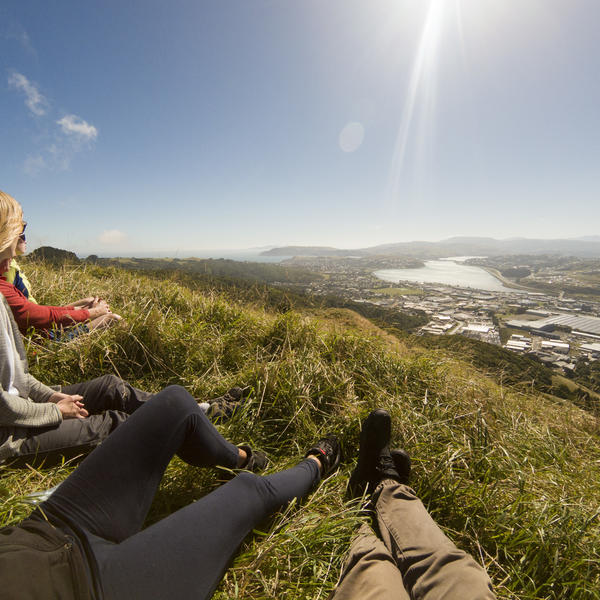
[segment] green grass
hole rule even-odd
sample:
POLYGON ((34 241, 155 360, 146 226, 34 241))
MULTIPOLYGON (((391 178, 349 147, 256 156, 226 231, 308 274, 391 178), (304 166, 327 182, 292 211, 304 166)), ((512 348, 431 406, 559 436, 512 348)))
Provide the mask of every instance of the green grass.
MULTIPOLYGON (((240 302, 213 291, 120 269, 88 265, 55 269, 34 263, 26 269, 37 299, 49 303, 61 303, 94 293, 104 296, 125 319, 124 326, 61 345, 32 337, 27 346, 33 374, 46 383, 70 383, 113 371, 140 387, 155 391, 171 383, 183 384, 198 398, 211 397, 238 383, 252 386, 250 401, 220 431, 233 442, 247 442, 270 453, 272 472, 293 465, 311 443, 325 431, 338 431, 344 449, 343 465, 300 506, 293 506, 260 525, 245 541, 215 596, 219 599, 325 599, 337 581, 345 552, 362 519, 355 504, 344 501, 345 486, 356 457, 360 421, 378 405, 391 411, 394 421, 394 443, 405 447, 414 459, 414 487, 446 534, 488 568, 499 599, 600 599, 600 530, 598 516, 600 501, 600 441, 598 419, 564 400, 501 385, 442 349, 413 347, 408 352, 371 326, 360 332, 358 319, 350 329, 321 312, 318 319, 293 311, 275 314, 257 300, 240 302)), ((168 469, 148 518, 153 522, 208 492, 220 483, 219 473, 200 471, 174 459, 168 469)), ((20 471, 0 468, 0 524, 14 524, 27 515, 30 508, 23 500, 26 493, 49 487, 65 478, 72 466, 55 469, 20 471)))

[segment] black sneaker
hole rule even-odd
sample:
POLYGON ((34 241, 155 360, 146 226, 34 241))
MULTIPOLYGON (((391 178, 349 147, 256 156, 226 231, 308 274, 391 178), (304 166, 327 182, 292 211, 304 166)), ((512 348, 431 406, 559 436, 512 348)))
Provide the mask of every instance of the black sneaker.
POLYGON ((263 452, 257 451, 252 450, 250 446, 246 445, 240 445, 239 448, 245 451, 247 455, 247 459, 245 464, 239 468, 254 472, 258 472, 264 470, 268 464, 268 457, 263 452))
MULTIPOLYGON (((376 409, 369 414, 362 424, 360 438, 359 454, 357 464, 351 475, 348 487, 350 495, 354 497, 361 496, 377 475, 376 470, 381 453, 386 451, 389 457, 389 443, 391 435, 391 417, 388 412, 382 409, 376 409)), ((390 456, 391 468, 393 468, 393 462, 390 456)))
POLYGON ((233 387, 222 396, 208 401, 209 407, 207 411, 207 416, 216 422, 222 421, 232 417, 236 410, 243 402, 246 398, 249 392, 249 388, 233 387))
POLYGON ((411 472, 411 461, 410 457, 406 451, 402 449, 394 449, 390 451, 391 457, 394 463, 395 469, 398 475, 398 481, 403 484, 408 484, 411 472))
POLYGON ((337 437, 333 434, 327 434, 324 438, 320 439, 317 443, 306 452, 305 457, 311 456, 312 455, 317 457, 321 463, 322 469, 321 478, 324 478, 329 475, 332 471, 336 469, 340 462, 341 456, 340 446, 337 437))

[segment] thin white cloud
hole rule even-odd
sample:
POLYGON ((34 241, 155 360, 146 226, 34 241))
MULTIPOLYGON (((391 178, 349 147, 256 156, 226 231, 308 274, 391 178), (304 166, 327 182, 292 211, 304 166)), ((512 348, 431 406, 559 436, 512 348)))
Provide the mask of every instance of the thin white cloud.
POLYGON ((65 115, 65 116, 56 122, 61 128, 63 132, 68 135, 73 135, 86 140, 92 140, 96 139, 98 132, 97 128, 74 114, 65 115))
POLYGON ((40 93, 35 84, 31 83, 22 73, 14 72, 8 77, 8 83, 10 88, 23 92, 25 95, 25 104, 35 115, 40 116, 46 114, 48 106, 48 100, 40 93))
MULTIPOLYGON (((58 120, 49 114, 45 119, 37 119, 39 130, 35 140, 38 147, 27 156, 22 167, 24 173, 33 176, 44 170, 57 171, 63 171, 68 170, 75 155, 87 149, 98 138, 98 129, 94 126, 75 114, 67 114, 58 120), (48 127, 49 123, 53 123, 53 127, 48 127)), ((50 103, 27 77, 14 70, 9 76, 8 81, 9 87, 25 95, 25 104, 36 117, 43 117, 48 111, 50 103)))
POLYGON ((2 37, 7 39, 16 40, 26 51, 35 56, 36 56, 36 52, 34 48, 30 38, 26 31, 21 28, 17 26, 10 31, 6 32, 2 37))
POLYGON ((124 232, 114 229, 112 230, 106 230, 101 233, 98 239, 100 243, 107 245, 118 245, 126 242, 127 238, 126 234, 124 232))
POLYGON ((28 156, 23 165, 23 172, 29 175, 34 176, 41 172, 43 170, 48 167, 47 163, 43 156, 39 155, 33 156, 28 156))
POLYGON ((26 50, 35 55, 36 53, 30 38, 26 31, 22 30, 15 36, 18 41, 26 50))
POLYGON ((14 22, 3 23, 4 27, 0 33, 0 37, 9 40, 14 40, 24 49, 33 56, 37 57, 37 54, 30 37, 28 34, 19 23, 12 21, 14 22))
POLYGON ((77 148, 69 148, 67 144, 57 143, 52 143, 47 149, 47 161, 53 170, 60 171, 65 171, 69 169, 72 156, 76 152, 77 148))

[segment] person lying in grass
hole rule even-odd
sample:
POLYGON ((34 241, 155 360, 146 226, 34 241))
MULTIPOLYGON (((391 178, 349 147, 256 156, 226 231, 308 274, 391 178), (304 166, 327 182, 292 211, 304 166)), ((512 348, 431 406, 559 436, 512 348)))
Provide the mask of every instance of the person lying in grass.
MULTIPOLYGON (((64 386, 49 387, 36 379, 29 373, 26 352, 15 321, 5 299, 0 295, 0 462, 13 458, 13 466, 33 465, 42 463, 49 466, 70 457, 87 453, 104 441, 113 431, 150 398, 153 394, 138 389, 110 374, 85 382, 64 386)), ((5 271, 14 255, 18 238, 23 226, 21 206, 8 195, 2 194, 0 198, 0 259, 0 268, 5 271)), ((199 407, 216 419, 228 417, 243 399, 245 390, 233 388, 228 393, 199 407)))
MULTIPOLYGON (((107 302, 99 297, 91 296, 65 306, 57 306, 39 305, 31 295, 31 286, 20 270, 13 258, 0 273, 0 292, 6 299, 21 332, 26 333, 30 326, 54 339, 70 339, 80 334, 94 329, 107 327, 121 320, 119 315, 111 311, 107 302)), ((25 228, 27 223, 22 223, 14 253, 18 255, 24 253, 26 248, 25 228)), ((12 197, 0 190, 0 197, 10 204, 17 203, 12 197)), ((0 215, 0 232, 8 215, 3 212, 0 215)), ((9 206, 4 202, 1 206, 9 206)))
POLYGON ((237 446, 225 440, 213 426, 192 397, 180 386, 171 386, 154 396, 75 469, 50 497, 19 525, 0 530, 0 579, 2 583, 2 597, 7 599, 46 598, 89 600, 207 599, 211 598, 235 552, 243 540, 260 522, 295 498, 306 497, 320 480, 336 468, 341 457, 336 436, 326 436, 309 449, 297 466, 264 477, 250 473, 266 467, 267 457, 247 446, 237 446), (166 467, 175 454, 187 463, 200 468, 222 467, 247 469, 207 495, 146 528, 142 527, 166 467))
POLYGON ((107 327, 121 320, 119 315, 111 311, 107 301, 97 297, 90 297, 66 306, 59 306, 39 305, 28 300, 16 287, 0 277, 0 292, 6 300, 10 308, 21 333, 26 334, 31 327, 52 339, 65 341, 93 330, 107 327))
MULTIPOLYGON (((32 286, 28 279, 23 272, 16 259, 12 259, 9 269, 3 275, 4 279, 11 284, 26 297, 28 301, 35 304, 39 304, 32 294, 32 286)), ((98 296, 90 296, 71 303, 63 307, 54 307, 57 308, 92 309, 100 304, 101 300, 98 296)), ((27 250, 27 241, 25 231, 28 223, 25 223, 23 229, 16 247, 16 253, 17 257, 25 254, 27 250)), ((101 326, 98 317, 94 316, 92 320, 96 320, 95 327, 101 326)), ((113 318, 118 316, 113 313, 113 318)))

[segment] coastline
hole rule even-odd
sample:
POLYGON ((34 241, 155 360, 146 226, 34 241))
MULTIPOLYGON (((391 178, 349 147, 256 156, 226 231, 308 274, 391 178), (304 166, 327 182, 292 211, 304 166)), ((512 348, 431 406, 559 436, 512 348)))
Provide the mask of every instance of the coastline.
POLYGON ((477 266, 483 269, 498 280, 505 286, 509 288, 529 292, 534 292, 539 293, 539 290, 527 287, 513 282, 504 277, 498 270, 492 267, 485 266, 479 265, 472 265, 477 266))
POLYGON ((431 270, 432 272, 425 272, 422 279, 420 273, 410 273, 410 278, 404 278, 402 272, 406 270, 401 268, 393 269, 381 269, 371 272, 376 277, 384 281, 393 282, 402 281, 400 282, 440 285, 455 288, 479 289, 479 290, 509 293, 513 292, 526 293, 537 291, 512 282, 507 279, 496 269, 479 265, 472 265, 467 262, 438 259, 434 259, 425 262, 425 271, 431 270), (385 277, 380 274, 389 270, 391 275, 385 277), (482 275, 473 277, 471 273, 476 271, 482 275), (445 263, 443 269, 435 262, 445 263), (467 269, 465 277, 460 269, 467 269), (452 277, 449 277, 448 269, 452 277), (452 269, 456 270, 455 274, 452 269))

